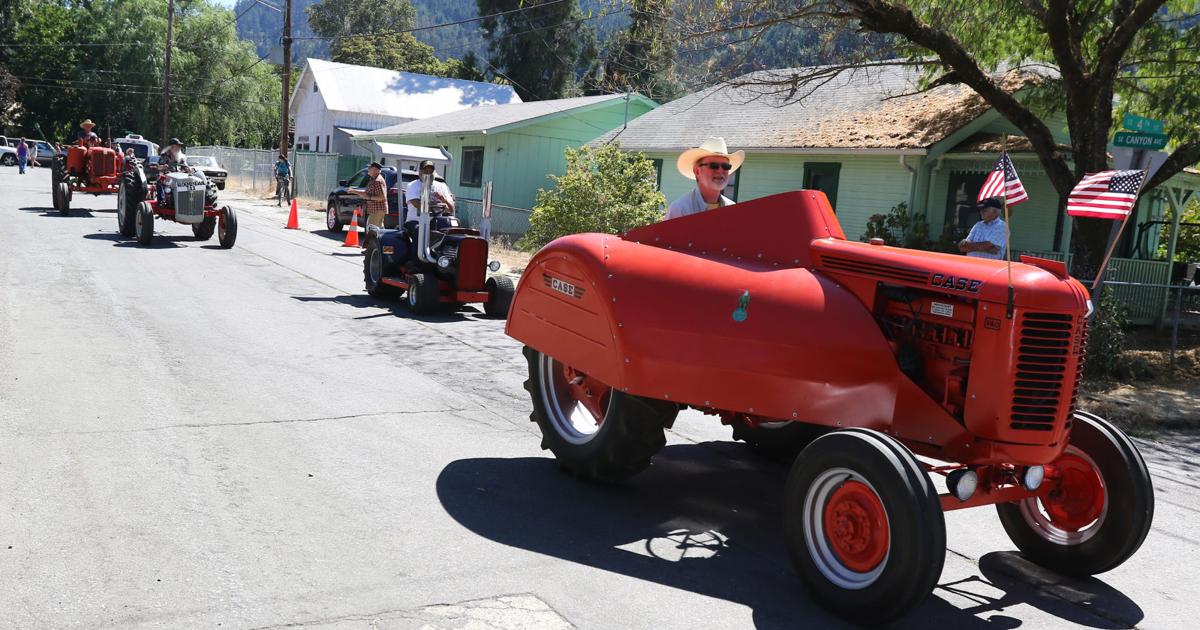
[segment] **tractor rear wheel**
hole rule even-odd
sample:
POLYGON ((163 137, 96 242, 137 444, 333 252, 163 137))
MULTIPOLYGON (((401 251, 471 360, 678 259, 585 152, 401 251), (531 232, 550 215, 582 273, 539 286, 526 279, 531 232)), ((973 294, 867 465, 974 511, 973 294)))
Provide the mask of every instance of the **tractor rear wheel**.
POLYGON ((226 249, 232 248, 236 242, 238 228, 236 212, 231 206, 224 206, 219 210, 218 225, 218 236, 220 247, 226 249))
POLYGON ((533 409, 530 419, 538 425, 543 436, 541 447, 551 451, 562 468, 578 476, 598 481, 615 482, 629 477, 647 468, 655 455, 665 444, 665 428, 673 423, 679 407, 671 403, 629 395, 531 348, 525 346, 524 353, 528 362, 529 377, 524 386, 531 394, 533 409))
POLYGON ((134 236, 136 228, 136 213, 138 205, 145 199, 145 193, 138 185, 136 177, 131 173, 127 172, 123 177, 118 190, 117 209, 118 230, 121 236, 126 237, 134 236))
POLYGON ((398 297, 401 290, 397 287, 383 283, 384 269, 383 255, 378 236, 373 233, 368 233, 364 255, 364 282, 367 293, 374 298, 388 299, 398 297))
POLYGON ((440 292, 437 277, 431 274, 418 273, 412 275, 407 292, 407 299, 410 310, 416 314, 430 314, 436 311, 440 305, 440 292))
POLYGON ((1122 564, 1141 546, 1152 524, 1154 508, 1153 486, 1147 467, 1133 442, 1120 430, 1104 419, 1089 413, 1076 411, 1067 446, 1057 459, 1046 467, 1046 477, 1038 497, 996 506, 1001 523, 1014 544, 1034 563, 1066 575, 1085 576, 1105 572, 1122 564))
POLYGON ((792 562, 815 598, 823 605, 855 623, 873 625, 896 619, 921 602, 932 590, 943 569, 946 545, 945 523, 936 488, 911 452, 896 440, 876 431, 853 429, 829 433, 813 441, 794 461, 784 490, 785 536, 792 562))
POLYGON ((488 294, 488 299, 484 306, 485 313, 492 317, 504 319, 508 315, 514 294, 514 286, 511 278, 504 276, 492 276, 484 283, 488 294))
POLYGON ((151 244, 153 236, 154 226, 154 211, 152 206, 148 201, 143 201, 138 205, 135 218, 135 235, 138 244, 145 246, 151 244))
POLYGON ((192 225, 193 234, 195 239, 199 241, 206 241, 212 238, 215 231, 217 222, 217 218, 212 216, 206 216, 200 223, 192 225))
POLYGON ((785 421, 777 422, 761 423, 754 427, 741 423, 733 424, 733 439, 744 442, 753 450, 763 456, 771 459, 790 462, 806 447, 817 438, 831 430, 827 427, 800 422, 785 421))

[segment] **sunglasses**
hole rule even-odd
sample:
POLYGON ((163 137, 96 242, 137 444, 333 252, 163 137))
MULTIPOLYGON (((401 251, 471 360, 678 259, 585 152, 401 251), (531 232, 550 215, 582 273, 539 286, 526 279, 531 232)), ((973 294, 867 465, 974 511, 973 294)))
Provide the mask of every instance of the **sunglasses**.
POLYGON ((732 168, 732 164, 728 163, 704 163, 697 165, 700 167, 706 167, 714 171, 719 170, 730 171, 732 168))

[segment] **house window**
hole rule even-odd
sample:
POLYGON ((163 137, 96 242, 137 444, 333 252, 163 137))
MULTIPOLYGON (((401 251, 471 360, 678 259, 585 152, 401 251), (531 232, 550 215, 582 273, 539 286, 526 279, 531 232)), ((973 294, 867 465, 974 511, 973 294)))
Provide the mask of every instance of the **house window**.
POLYGON ((320 135, 316 136, 316 152, 320 152, 320 135))
POLYGON ((316 93, 318 92, 318 85, 317 85, 314 80, 313 87, 313 92, 316 93))
POLYGON ((655 158, 650 160, 651 161, 655 170, 656 176, 656 190, 661 190, 661 184, 663 164, 663 159, 659 158, 655 158))
POLYGON ((482 183, 484 152, 484 147, 464 147, 462 151, 462 161, 460 181, 460 186, 471 187, 480 187, 482 183))
POLYGON ((805 162, 804 166, 803 189, 819 190, 825 193, 831 205, 836 211, 838 186, 841 163, 834 163, 805 162))
POLYGON ((738 199, 738 192, 740 177, 742 170, 740 170, 730 173, 727 185, 722 192, 722 195, 737 203, 738 199))
POLYGON ((332 152, 331 137, 332 136, 328 135, 326 137, 326 152, 332 152))

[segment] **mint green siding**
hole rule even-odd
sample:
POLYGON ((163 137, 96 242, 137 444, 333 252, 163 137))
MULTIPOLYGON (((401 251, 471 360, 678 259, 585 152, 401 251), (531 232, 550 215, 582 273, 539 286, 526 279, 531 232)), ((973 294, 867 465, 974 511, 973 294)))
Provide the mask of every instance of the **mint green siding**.
POLYGON ((502 127, 485 134, 403 137, 403 143, 425 146, 445 146, 454 158, 444 176, 454 195, 467 199, 482 199, 482 187, 461 185, 462 153, 464 147, 484 146, 483 182, 493 181, 493 204, 528 209, 533 207, 539 189, 553 187, 548 175, 562 175, 565 171, 565 148, 577 148, 624 124, 626 117, 630 120, 651 110, 653 103, 632 98, 627 107, 624 99, 616 99, 593 108, 555 115, 540 122, 502 127))

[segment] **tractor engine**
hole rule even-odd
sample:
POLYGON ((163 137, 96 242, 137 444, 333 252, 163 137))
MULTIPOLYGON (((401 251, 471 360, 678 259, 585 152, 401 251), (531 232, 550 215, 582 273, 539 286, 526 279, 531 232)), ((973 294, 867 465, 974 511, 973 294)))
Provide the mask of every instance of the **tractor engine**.
POLYGON ((205 198, 207 186, 205 178, 185 173, 173 172, 164 175, 160 181, 160 185, 164 186, 164 198, 166 206, 174 209, 175 221, 192 224, 202 222, 204 218, 205 198))

